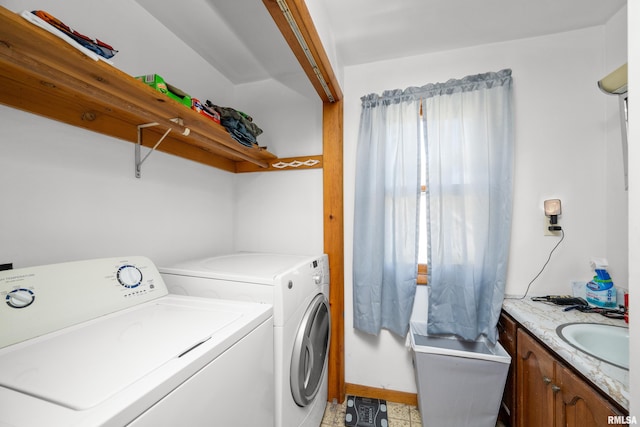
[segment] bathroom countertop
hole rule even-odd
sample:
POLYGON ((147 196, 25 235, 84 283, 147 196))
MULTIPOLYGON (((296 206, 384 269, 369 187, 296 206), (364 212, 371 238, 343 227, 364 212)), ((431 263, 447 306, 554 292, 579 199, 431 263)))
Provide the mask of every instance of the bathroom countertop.
POLYGON ((532 334, 544 343, 567 363, 586 377, 603 392, 609 396, 624 408, 629 410, 629 371, 612 365, 589 355, 571 346, 560 338, 556 332, 556 328, 564 323, 579 322, 599 323, 627 327, 625 320, 611 319, 595 313, 583 313, 576 310, 563 311, 563 307, 542 302, 531 301, 530 297, 523 299, 510 299, 506 297, 503 304, 503 309, 532 334))

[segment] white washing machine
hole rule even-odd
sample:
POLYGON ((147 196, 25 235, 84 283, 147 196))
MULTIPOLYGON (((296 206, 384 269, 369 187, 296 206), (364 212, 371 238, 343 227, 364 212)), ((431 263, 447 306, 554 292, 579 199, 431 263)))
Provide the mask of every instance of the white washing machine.
POLYGON ((185 295, 259 302, 273 305, 274 321, 275 423, 277 427, 318 427, 321 423, 327 400, 327 361, 330 331, 329 290, 329 268, 327 255, 314 257, 257 253, 237 253, 189 261, 160 270, 170 292, 185 295))
POLYGON ((273 389, 273 361, 270 355, 273 343, 273 322, 271 305, 170 295, 158 271, 151 261, 140 256, 75 262, 19 269, 0 272, 0 426, 41 427, 63 427, 240 426, 273 425, 274 411, 270 397, 273 389))

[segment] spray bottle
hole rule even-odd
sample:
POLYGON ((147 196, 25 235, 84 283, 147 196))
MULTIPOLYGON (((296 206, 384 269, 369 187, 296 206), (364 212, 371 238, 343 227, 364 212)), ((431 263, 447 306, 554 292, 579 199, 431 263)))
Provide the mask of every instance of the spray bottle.
POLYGON ((616 308, 616 299, 617 293, 612 280, 607 270, 608 264, 607 260, 603 258, 592 258, 590 263, 592 268, 596 274, 591 281, 586 284, 586 298, 588 303, 597 307, 612 308, 616 308))

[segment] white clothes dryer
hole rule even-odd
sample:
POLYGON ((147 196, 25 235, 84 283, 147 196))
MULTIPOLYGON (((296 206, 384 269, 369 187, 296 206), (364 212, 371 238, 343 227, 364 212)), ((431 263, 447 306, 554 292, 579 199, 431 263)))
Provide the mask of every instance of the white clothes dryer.
POLYGON ((27 427, 107 427, 208 426, 213 425, 240 426, 273 425, 274 413, 270 397, 273 387, 273 362, 270 356, 273 343, 272 307, 264 304, 169 295, 158 271, 151 261, 143 256, 83 261, 26 268, 0 272, 0 367, 0 425, 27 427), (251 411, 246 410, 246 399, 252 400, 251 411))
POLYGON ((329 268, 327 255, 314 257, 259 253, 236 253, 189 261, 160 270, 170 292, 184 295, 259 302, 273 305, 274 317, 275 426, 280 427, 319 427, 327 403, 327 363, 330 331, 329 288, 329 268))

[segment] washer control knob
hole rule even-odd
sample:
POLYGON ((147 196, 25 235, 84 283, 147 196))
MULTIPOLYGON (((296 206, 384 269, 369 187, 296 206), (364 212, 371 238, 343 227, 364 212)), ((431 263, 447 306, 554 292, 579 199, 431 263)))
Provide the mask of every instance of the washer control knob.
POLYGON ((118 269, 117 274, 117 279, 119 283, 123 286, 127 288, 134 288, 140 285, 142 281, 142 274, 140 270, 136 267, 132 265, 123 265, 118 269))
POLYGON ((320 274, 314 274, 312 277, 313 280, 316 285, 320 285, 322 282, 322 275, 320 274))
POLYGON ((33 291, 23 288, 13 290, 6 295, 6 302, 10 307, 15 308, 24 308, 32 304, 35 299, 35 295, 33 291))

